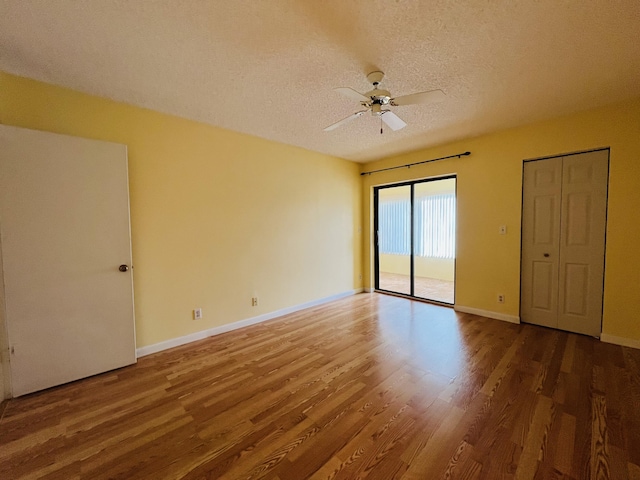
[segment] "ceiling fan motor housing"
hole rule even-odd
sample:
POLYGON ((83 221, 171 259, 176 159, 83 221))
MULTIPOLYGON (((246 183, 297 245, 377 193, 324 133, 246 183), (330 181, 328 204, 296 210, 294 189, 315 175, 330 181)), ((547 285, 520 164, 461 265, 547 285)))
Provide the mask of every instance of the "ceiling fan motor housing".
POLYGON ((363 95, 370 97, 372 100, 382 104, 388 104, 391 98, 389 91, 375 88, 363 95))
POLYGON ((390 104, 391 99, 389 91, 376 88, 375 89, 363 94, 371 99, 370 103, 363 102, 362 105, 367 107, 371 106, 372 115, 380 115, 381 110, 381 106, 385 106, 390 104))

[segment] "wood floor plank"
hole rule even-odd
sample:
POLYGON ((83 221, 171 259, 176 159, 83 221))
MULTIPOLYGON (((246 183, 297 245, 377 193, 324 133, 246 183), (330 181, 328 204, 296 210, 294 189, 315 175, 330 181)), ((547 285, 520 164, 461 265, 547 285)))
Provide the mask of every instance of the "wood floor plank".
POLYGON ((514 360, 517 351, 521 348, 530 332, 531 331, 523 328, 518 336, 503 356, 481 389, 482 393, 489 396, 493 395, 500 385, 503 379, 507 374, 510 368, 514 367, 514 360))
POLYGON ((549 430, 553 414, 553 403, 551 399, 540 394, 537 399, 536 408, 533 417, 531 427, 526 438, 515 475, 516 480, 533 479, 537 469, 538 461, 542 460, 541 455, 545 436, 549 430))
POLYGON ((607 478, 611 478, 609 464, 609 450, 607 430, 606 409, 605 397, 602 395, 594 395, 592 402, 592 419, 591 452, 590 462, 591 470, 591 478, 598 479, 607 478))
POLYGON ((444 477, 451 480, 458 479, 466 479, 470 480, 479 478, 482 467, 481 464, 473 459, 473 446, 462 440, 455 453, 451 458, 445 470, 444 477))
POLYGON ((559 421, 559 434, 556 446, 553 465, 561 473, 569 475, 571 472, 575 438, 576 422, 576 418, 573 416, 563 412, 560 416, 559 421))
POLYGON ((573 369, 574 355, 575 351, 576 339, 577 337, 574 335, 568 335, 567 342, 563 354, 561 366, 561 371, 565 373, 571 373, 573 369))
POLYGON ((490 480, 501 479, 585 479, 640 480, 640 351, 602 343, 588 337, 527 325, 517 325, 456 312, 451 309, 383 294, 362 294, 304 310, 270 321, 141 358, 135 365, 6 402, 0 408, 0 479, 113 479, 194 480, 259 478, 280 480, 327 479, 343 480, 442 479, 490 480))
POLYGON ((628 454, 622 449, 612 445, 609 445, 609 464, 610 478, 624 480, 628 480, 629 476, 628 463, 628 454))
POLYGON ((408 464, 409 468, 403 478, 410 480, 424 479, 428 472, 436 470, 435 465, 444 458, 447 457, 447 453, 451 447, 447 441, 449 431, 453 430, 461 422, 465 412, 457 407, 451 405, 439 426, 433 433, 430 439, 425 443, 423 447, 408 464))
POLYGON ((626 366, 625 373, 625 381, 621 388, 621 400, 623 412, 623 420, 627 427, 624 432, 625 438, 625 446, 629 456, 629 461, 633 464, 640 465, 640 419, 638 413, 640 406, 640 350, 623 347, 622 349, 626 366))

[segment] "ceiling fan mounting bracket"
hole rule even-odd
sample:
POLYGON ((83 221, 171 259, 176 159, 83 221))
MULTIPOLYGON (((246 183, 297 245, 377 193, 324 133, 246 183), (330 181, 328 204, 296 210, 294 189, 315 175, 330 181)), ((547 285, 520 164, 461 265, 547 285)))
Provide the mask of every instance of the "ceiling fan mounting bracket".
POLYGON ((375 71, 368 74, 367 77, 370 83, 374 84, 374 86, 376 86, 381 82, 384 77, 384 73, 380 71, 375 71))

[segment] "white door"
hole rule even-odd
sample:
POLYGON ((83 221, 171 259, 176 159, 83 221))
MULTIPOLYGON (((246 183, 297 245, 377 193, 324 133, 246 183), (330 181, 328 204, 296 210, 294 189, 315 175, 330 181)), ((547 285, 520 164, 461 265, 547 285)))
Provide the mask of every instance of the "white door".
POLYGON ((608 151, 596 151, 563 158, 562 211, 561 225, 559 275, 558 326, 561 329, 599 337, 601 333, 601 322, 603 301, 605 240, 608 170, 608 151))
POLYGON ((554 158, 524 163, 523 223, 522 228, 523 247, 522 251, 521 296, 521 316, 523 321, 549 327, 557 328, 559 241, 562 177, 562 158, 554 158))
POLYGON ((17 396, 131 364, 136 362, 131 259, 127 164, 126 146, 0 125, 0 226, 4 284, 5 318, 9 343, 12 393, 17 396))
POLYGON ((528 162, 524 164, 521 295, 521 317, 526 322, 596 336, 600 336, 601 328, 605 242, 607 188, 608 180, 608 150, 528 162))

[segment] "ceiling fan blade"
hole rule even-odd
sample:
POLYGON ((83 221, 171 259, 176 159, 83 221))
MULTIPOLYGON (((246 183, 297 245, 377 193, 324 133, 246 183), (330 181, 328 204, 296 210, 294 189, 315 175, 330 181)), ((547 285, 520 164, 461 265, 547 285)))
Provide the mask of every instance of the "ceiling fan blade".
POLYGON ((370 102, 371 100, 370 98, 350 88, 346 87, 340 87, 333 90, 351 99, 355 100, 359 102, 370 102))
POLYGON ((396 106, 425 103, 433 103, 441 101, 445 99, 445 94, 440 90, 433 90, 431 91, 421 92, 403 96, 398 97, 390 100, 390 104, 396 106))
POLYGON ((353 114, 329 126, 325 128, 324 127, 324 131, 330 131, 335 129, 342 125, 347 123, 353 120, 358 117, 362 116, 366 111, 365 109, 364 111, 360 111, 353 114))
POLYGON ((381 118, 391 129, 395 131, 404 128, 407 124, 394 113, 388 110, 382 112, 381 118))

